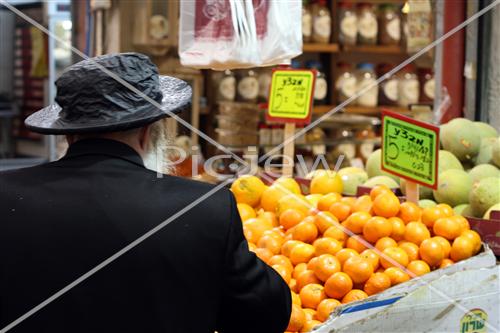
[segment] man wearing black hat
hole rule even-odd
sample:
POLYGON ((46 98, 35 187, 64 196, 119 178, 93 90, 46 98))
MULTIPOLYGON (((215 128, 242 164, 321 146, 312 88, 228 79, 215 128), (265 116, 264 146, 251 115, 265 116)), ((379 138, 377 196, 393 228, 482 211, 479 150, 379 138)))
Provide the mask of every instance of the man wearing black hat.
POLYGON ((158 178, 157 173, 144 167, 144 160, 157 142, 157 132, 168 112, 178 112, 187 106, 191 98, 191 88, 184 82, 175 78, 159 76, 156 66, 145 56, 135 52, 97 57, 71 66, 57 81, 57 103, 34 114, 25 121, 28 128, 39 133, 67 135, 70 146, 67 153, 61 160, 35 167, 0 173, 0 330, 168 219, 173 220, 157 232, 12 328, 12 332, 86 332, 135 332, 282 332, 286 329, 291 309, 290 291, 279 275, 248 250, 234 198, 226 188, 215 192, 213 186, 170 176, 158 178), (109 71, 156 102, 156 106, 109 76, 109 71))

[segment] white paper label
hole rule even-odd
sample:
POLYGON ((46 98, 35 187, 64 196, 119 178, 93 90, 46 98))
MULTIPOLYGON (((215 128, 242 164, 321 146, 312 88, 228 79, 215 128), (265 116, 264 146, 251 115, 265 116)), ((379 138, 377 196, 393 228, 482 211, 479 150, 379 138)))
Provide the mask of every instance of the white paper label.
POLYGON ((322 100, 326 97, 328 89, 328 85, 326 80, 322 77, 318 78, 317 78, 315 83, 314 98, 316 100, 322 100))
POLYGON ((312 17, 310 13, 308 12, 307 12, 303 14, 302 19, 302 32, 303 36, 307 36, 308 37, 312 35, 312 17))
POLYGON ((325 38, 329 38, 331 34, 331 21, 330 16, 326 15, 315 18, 314 23, 314 33, 318 35, 325 38))
POLYGON ((249 100, 255 99, 258 95, 259 89, 259 85, 257 79, 254 77, 244 77, 238 84, 238 92, 244 99, 249 100))
POLYGON ((360 18, 359 22, 359 26, 358 24, 360 34, 365 38, 370 39, 375 38, 377 35, 378 29, 377 20, 371 15, 364 15, 360 18))
POLYGON ((352 15, 353 16, 348 16, 344 17, 341 21, 340 28, 343 35, 350 38, 355 38, 357 34, 357 20, 356 16, 352 15))
POLYGON ((397 101, 398 97, 398 84, 397 80, 393 79, 392 79, 385 82, 383 89, 384 94, 389 100, 393 101, 397 101))
POLYGON ((389 22, 388 23, 386 27, 387 32, 388 34, 393 40, 398 41, 400 40, 401 36, 400 20, 399 18, 395 18, 389 22))
POLYGON ((229 100, 231 101, 235 99, 236 89, 236 81, 234 77, 224 77, 220 82, 219 87, 219 91, 221 95, 224 99, 229 100))
POLYGON ((432 78, 424 83, 423 91, 426 96, 431 99, 434 100, 435 96, 435 82, 434 78, 432 78))

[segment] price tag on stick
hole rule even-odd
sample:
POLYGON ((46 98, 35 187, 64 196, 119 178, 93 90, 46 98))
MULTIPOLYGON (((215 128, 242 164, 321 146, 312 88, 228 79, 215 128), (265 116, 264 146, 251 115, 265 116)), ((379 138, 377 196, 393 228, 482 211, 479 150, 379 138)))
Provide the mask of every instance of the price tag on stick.
POLYGON ((266 115, 266 120, 270 122, 285 123, 284 138, 283 175, 290 177, 293 175, 294 147, 294 142, 295 128, 296 124, 308 124, 311 119, 313 96, 316 73, 314 70, 282 69, 278 69, 273 71, 270 89, 268 109, 266 115))
POLYGON ((438 184, 438 174, 439 134, 439 127, 404 116, 390 111, 384 110, 382 114, 383 134, 381 168, 390 173, 394 174, 407 180, 406 187, 406 195, 408 201, 415 202, 419 200, 418 184, 436 189, 438 184))

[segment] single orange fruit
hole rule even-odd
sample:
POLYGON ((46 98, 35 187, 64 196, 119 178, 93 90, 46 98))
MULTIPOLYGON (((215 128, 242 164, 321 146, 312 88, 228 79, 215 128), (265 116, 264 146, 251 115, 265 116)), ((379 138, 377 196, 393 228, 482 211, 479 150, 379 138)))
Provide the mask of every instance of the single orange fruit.
POLYGON ((268 265, 272 266, 275 265, 280 265, 286 267, 291 273, 294 269, 289 258, 283 255, 275 255, 271 257, 268 262, 268 265))
POLYGON ((318 203, 317 208, 322 211, 328 211, 331 205, 336 202, 339 202, 342 197, 339 193, 333 192, 324 195, 319 199, 318 203))
POLYGON ((370 213, 372 211, 372 207, 373 203, 369 195, 362 195, 356 199, 356 201, 352 209, 353 212, 359 212, 361 211, 370 213))
POLYGON ((256 248, 254 251, 254 252, 258 258, 259 258, 266 263, 267 263, 274 254, 269 249, 265 248, 256 248))
POLYGON ((320 284, 321 282, 316 276, 314 272, 315 271, 309 270, 308 269, 300 273, 296 279, 297 283, 297 289, 299 292, 306 286, 312 284, 320 284))
POLYGON ((451 217, 443 217, 436 220, 433 226, 433 231, 435 235, 444 237, 449 240, 452 240, 459 236, 462 232, 460 223, 456 220, 451 217))
POLYGON ((470 225, 467 219, 464 217, 460 215, 457 215, 450 217, 454 220, 460 225, 461 233, 467 230, 470 230, 470 225))
POLYGON ((420 259, 419 254, 419 246, 413 243, 406 241, 399 241, 398 246, 406 252, 408 256, 409 262, 420 259))
POLYGON ((350 291, 342 298, 341 303, 345 304, 348 303, 361 300, 366 298, 369 296, 362 290, 358 289, 354 289, 350 291))
POLYGON ((406 225, 404 240, 411 242, 419 246, 423 240, 430 238, 430 233, 426 225, 420 222, 411 222, 406 225))
POLYGON ((336 255, 336 253, 342 249, 342 243, 335 239, 327 237, 323 237, 318 239, 314 241, 313 245, 315 248, 315 256, 319 256, 323 254, 327 254, 336 255))
POLYGON ((301 306, 301 300, 298 294, 293 291, 291 291, 291 294, 292 304, 297 304, 295 305, 301 306))
POLYGON ((356 197, 344 197, 339 201, 346 204, 350 206, 352 210, 356 201, 356 197))
POLYGON ((253 207, 247 204, 243 203, 238 203, 237 205, 237 209, 241 218, 242 221, 248 220, 248 219, 257 217, 256 216, 256 213, 253 207))
POLYGON ((445 268, 454 264, 454 261, 448 258, 444 258, 446 259, 443 259, 439 267, 440 268, 445 268))
POLYGON ((403 266, 401 267, 405 267, 409 264, 409 259, 407 254, 405 250, 399 247, 391 247, 385 249, 380 256, 380 265, 386 269, 393 266, 398 267, 403 266), (392 260, 390 262, 389 258, 392 260))
POLYGON ((285 211, 288 209, 295 209, 300 211, 307 216, 310 210, 314 208, 305 198, 302 194, 287 194, 280 198, 276 206, 276 210, 275 211, 278 217, 285 211))
POLYGON ((302 243, 302 242, 294 240, 286 240, 282 245, 281 250, 281 254, 287 257, 290 257, 291 250, 297 245, 302 243))
POLYGON ((332 275, 337 272, 341 272, 341 265, 338 259, 334 255, 328 254, 323 254, 318 257, 317 256, 318 260, 313 270, 316 276, 320 281, 324 282, 332 275))
POLYGON ((305 314, 301 307, 296 304, 292 304, 291 314, 290 318, 289 323, 286 330, 290 332, 298 332, 304 325, 306 321, 306 320, 305 314))
POLYGON ((440 265, 442 260, 445 258, 443 248, 440 241, 435 239, 427 239, 423 241, 420 245, 419 250, 419 254, 422 259, 431 267, 436 267, 440 265))
POLYGON ((296 292, 297 292, 297 283, 295 279, 293 278, 291 279, 290 280, 289 284, 288 284, 291 291, 296 292))
POLYGON ((312 332, 314 328, 322 324, 321 323, 321 322, 317 320, 306 320, 306 322, 300 331, 300 333, 305 333, 312 332))
POLYGON ((391 281, 388 275, 384 274, 386 273, 378 272, 380 273, 375 273, 372 275, 370 277, 366 282, 364 286, 364 290, 368 296, 373 295, 391 287, 391 281))
POLYGON ((393 193, 389 187, 385 185, 381 184, 373 187, 370 191, 370 197, 372 200, 373 201, 381 194, 389 193, 391 194, 393 193))
POLYGON ((349 237, 346 242, 346 248, 350 248, 355 250, 356 252, 360 253, 367 249, 367 245, 366 247, 362 242, 363 241, 362 237, 361 237, 357 235, 352 235, 354 236, 349 237))
POLYGON ((379 267, 379 256, 375 250, 371 249, 367 249, 360 253, 360 256, 364 258, 369 261, 372 265, 375 272, 379 267))
POLYGON ((373 274, 374 270, 371 262, 366 259, 359 256, 353 256, 345 261, 343 265, 343 271, 350 276, 354 283, 362 283, 366 281, 373 274))
POLYGON ((475 243, 471 238, 464 236, 459 236, 453 241, 450 253, 450 258, 455 262, 467 259, 474 255, 475 243))
POLYGON ((387 248, 392 247, 396 247, 398 246, 396 241, 393 238, 389 237, 383 237, 379 239, 378 239, 376 243, 375 244, 375 248, 382 252, 383 251, 387 248))
POLYGON ((274 226, 272 227, 279 227, 280 225, 280 224, 276 215, 274 212, 269 212, 262 210, 258 213, 258 217, 259 217, 268 221, 274 226))
POLYGON ((301 222, 305 217, 304 213, 302 211, 294 209, 286 209, 279 217, 279 224, 285 228, 287 230, 295 226, 301 222))
POLYGON ((346 233, 343 231, 344 227, 340 225, 334 225, 326 230, 323 234, 323 237, 331 238, 336 240, 339 241, 343 246, 348 237, 346 233))
POLYGON ((344 248, 337 252, 336 256, 340 263, 343 265, 347 259, 352 258, 350 257, 358 256, 359 254, 358 252, 352 249, 346 248, 344 248))
POLYGON ((320 233, 324 233, 327 229, 333 226, 338 225, 338 221, 336 217, 331 213, 328 211, 322 211, 320 212, 314 216, 315 224, 317 227, 320 233))
POLYGON ((342 202, 335 202, 330 206, 329 210, 338 220, 339 221, 343 221, 347 219, 351 213, 351 209, 350 205, 347 204, 342 202))
POLYGON ((366 240, 372 243, 374 243, 379 239, 383 237, 387 237, 391 235, 392 231, 392 223, 383 217, 375 216, 368 220, 365 224, 363 228, 363 235, 366 240))
POLYGON ((414 260, 409 263, 407 267, 407 270, 417 276, 421 276, 430 272, 431 270, 429 266, 425 261, 421 260, 414 260))
POLYGON ((318 263, 318 257, 313 257, 307 264, 307 269, 309 270, 313 270, 313 272, 315 268, 317 263, 318 263))
POLYGON ((318 229, 315 224, 308 222, 303 221, 305 222, 301 222, 295 226, 293 231, 292 233, 292 237, 294 240, 298 240, 307 243, 312 243, 317 238, 318 234, 318 229))
POLYGON ((284 242, 284 238, 278 238, 274 236, 268 234, 262 236, 257 243, 257 246, 261 248, 266 248, 270 250, 274 255, 279 254, 281 251, 281 246, 282 246, 284 242))
POLYGON ((313 283, 314 284, 309 284, 303 287, 300 291, 299 295, 301 299, 303 307, 317 309, 320 302, 327 298, 323 286, 319 284, 313 283))
POLYGON ((391 287, 392 286, 408 281, 410 278, 410 276, 400 268, 398 267, 388 267, 384 272, 390 279, 391 283, 391 287))
POLYGON ((443 251, 443 259, 446 258, 448 258, 451 250, 451 246, 450 242, 446 239, 440 236, 435 236, 430 239, 435 240, 440 243, 441 246, 443 251))
POLYGON ((316 317, 316 319, 322 322, 326 321, 331 313, 335 310, 335 308, 341 305, 341 304, 338 300, 330 298, 322 300, 317 308, 316 317))
POLYGON ((474 245, 474 254, 478 253, 481 247, 482 243, 480 235, 475 231, 473 230, 466 230, 462 232, 460 236, 463 236, 469 238, 473 241, 474 245))
POLYGON ((252 235, 251 239, 246 238, 253 243, 257 243, 258 241, 265 231, 273 229, 273 225, 267 220, 260 218, 251 218, 243 222, 244 229, 246 229, 250 231, 252 235))
POLYGON ((329 297, 333 298, 340 299, 346 295, 353 287, 353 282, 349 275, 343 272, 337 272, 332 275, 325 283, 324 288, 325 286, 325 292, 329 297))
POLYGON ((297 279, 300 274, 306 270, 307 270, 307 263, 301 263, 297 265, 296 265, 293 270, 292 277, 295 279, 297 279))
POLYGON ((275 265, 271 266, 283 279, 287 284, 289 284, 291 279, 291 272, 289 269, 284 266, 280 265, 275 265))
POLYGON ((366 223, 372 216, 367 212, 355 212, 349 216, 342 224, 345 227, 354 233, 359 234, 363 232, 363 228, 366 223))
POLYGON ((432 228, 435 222, 436 221, 440 218, 445 217, 443 210, 436 206, 433 207, 423 208, 422 213, 421 220, 427 227, 432 228))
POLYGON ((275 227, 274 229, 268 230, 265 231, 262 236, 269 235, 277 238, 284 241, 285 235, 285 233, 281 227, 275 227))
POLYGON ((422 209, 416 204, 412 202, 405 202, 400 204, 400 210, 398 216, 405 224, 415 221, 416 222, 420 221, 422 214, 422 209))
POLYGON ((388 218, 396 216, 399 212, 400 206, 400 202, 396 195, 392 193, 383 193, 377 196, 373 202, 373 211, 376 215, 388 218))
POLYGON ((296 265, 300 263, 306 263, 314 257, 315 250, 314 246, 305 243, 301 243, 294 246, 291 250, 290 255, 289 257, 293 265, 296 265))
POLYGON ((254 176, 250 175, 243 175, 234 181, 231 186, 231 190, 236 198, 237 203, 244 203, 254 207, 260 202, 261 195, 267 187, 260 179, 254 176))
POLYGON ((449 205, 444 203, 440 203, 435 206, 436 207, 442 211, 444 217, 452 217, 454 214, 453 208, 449 205))
POLYGON ((303 310, 306 316, 306 322, 308 321, 315 320, 316 316, 316 310, 308 308, 304 308, 303 310))
POLYGON ((404 239, 404 235, 406 228, 405 223, 401 218, 397 217, 392 217, 387 220, 392 223, 392 232, 390 236, 392 238, 396 241, 399 241, 404 239))

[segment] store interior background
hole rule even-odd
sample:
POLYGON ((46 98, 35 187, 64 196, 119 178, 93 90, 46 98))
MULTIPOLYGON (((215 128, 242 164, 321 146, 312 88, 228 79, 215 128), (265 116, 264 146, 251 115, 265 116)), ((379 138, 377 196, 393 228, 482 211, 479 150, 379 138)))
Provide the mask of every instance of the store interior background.
MULTIPOLYGON (((23 125, 24 118, 53 101, 56 93, 54 82, 65 67, 82 59, 68 47, 68 43, 88 56, 107 53, 134 51, 148 54, 158 66, 161 74, 176 76, 188 81, 194 88, 192 108, 182 114, 182 118, 242 156, 247 145, 259 145, 259 154, 263 154, 280 140, 282 127, 264 122, 257 103, 265 102, 266 90, 261 87, 267 83, 271 68, 237 70, 229 73, 190 69, 180 65, 178 54, 179 2, 150 0, 140 1, 117 0, 101 2, 101 6, 89 0, 66 0, 48 1, 8 0, 9 3, 50 31, 64 43, 51 38, 6 8, 0 7, 0 170, 26 166, 56 159, 65 152, 64 139, 52 136, 45 137, 28 131, 23 125), (237 84, 248 78, 262 84, 257 98, 247 98, 236 89, 236 102, 221 102, 220 83, 229 76, 237 84), (156 34, 151 31, 151 17, 163 16, 164 30, 156 34), (235 127, 235 117, 242 114, 250 115, 241 127, 235 127)), ((436 110, 448 96, 450 103, 440 122, 462 116, 474 120, 481 120, 500 130, 500 8, 496 7, 417 60, 409 70, 419 82, 419 103, 430 105, 436 110), (435 84, 433 100, 422 98, 426 75, 432 75, 435 84)), ((412 53, 406 49, 403 30, 401 40, 393 45, 380 45, 380 38, 372 45, 342 45, 339 24, 344 10, 360 10, 360 3, 368 3, 372 11, 380 18, 383 4, 391 4, 404 23, 405 0, 379 0, 348 1, 328 0, 325 4, 331 15, 331 34, 322 42, 304 41, 304 53, 295 59, 294 67, 313 67, 319 70, 326 85, 326 91, 321 100, 314 101, 313 118, 330 111, 342 100, 336 85, 339 76, 346 71, 358 76, 360 70, 373 68, 373 76, 408 58, 412 53)), ((340 154, 349 156, 345 163, 363 163, 367 155, 380 144, 380 111, 383 107, 408 114, 408 107, 400 103, 386 104, 378 97, 375 105, 370 101, 347 106, 342 113, 335 114, 296 142, 296 151, 306 156, 324 155, 333 165, 340 154)), ((490 4, 492 0, 432 0, 431 28, 433 41, 482 8, 490 4)), ((192 144, 199 144, 205 159, 217 153, 217 149, 182 126, 171 120, 171 132, 189 137, 192 144)), ((218 165, 223 172, 232 172, 226 165, 218 165)), ((307 6, 311 6, 322 1, 312 1, 307 6)), ((404 73, 398 73, 397 78, 404 78, 404 73)), ((187 144, 180 139, 179 144, 187 144)))

